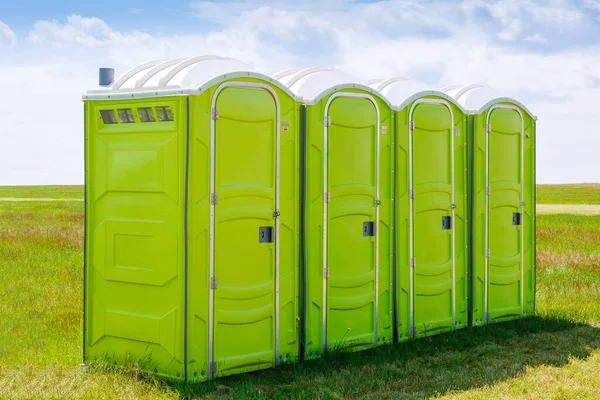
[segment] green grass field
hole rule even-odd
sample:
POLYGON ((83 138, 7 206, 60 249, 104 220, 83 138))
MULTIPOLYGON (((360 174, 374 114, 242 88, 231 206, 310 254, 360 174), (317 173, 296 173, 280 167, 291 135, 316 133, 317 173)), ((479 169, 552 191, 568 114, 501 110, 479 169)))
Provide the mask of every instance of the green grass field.
MULTIPOLYGON (((537 192, 537 202, 540 204, 577 204, 600 205, 600 184, 567 184, 563 185, 538 185, 537 192)), ((33 198, 64 199, 83 199, 83 186, 26 186, 4 187, 0 186, 0 198, 33 198)))
MULTIPOLYGON (((334 354, 322 360, 218 380, 213 383, 192 385, 159 381, 138 371, 135 367, 117 369, 107 366, 81 367, 82 254, 83 202, 0 202, 0 387, 0 398, 87 398, 91 399, 178 398, 310 398, 419 399, 432 397, 469 399, 508 398, 538 399, 573 398, 598 399, 600 391, 600 216, 546 215, 538 217, 538 276, 537 316, 530 319, 457 332, 353 354, 334 354)), ((0 197, 51 197, 73 198, 81 189, 71 187, 64 189, 0 188, 0 197)), ((563 194, 541 187, 546 199, 562 199, 563 194)), ((580 198, 592 199, 599 195, 581 193, 580 198)))
POLYGON ((74 185, 70 186, 0 186, 0 198, 33 198, 40 199, 38 198, 57 199, 83 199, 83 186, 79 185, 74 185))
POLYGON ((577 204, 600 205, 600 184, 567 184, 563 185, 538 185, 537 190, 537 200, 538 204, 577 204))

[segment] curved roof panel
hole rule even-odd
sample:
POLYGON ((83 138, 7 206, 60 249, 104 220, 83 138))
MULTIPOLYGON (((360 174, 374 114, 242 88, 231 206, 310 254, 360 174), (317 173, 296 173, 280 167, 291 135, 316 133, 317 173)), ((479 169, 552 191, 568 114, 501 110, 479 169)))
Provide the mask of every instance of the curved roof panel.
POLYGON ((433 90, 431 87, 419 81, 405 77, 397 77, 388 79, 377 80, 369 86, 378 91, 391 102, 394 106, 400 106, 408 99, 421 92, 433 90))
POLYGON ((382 96, 386 98, 393 106, 395 110, 401 110, 418 98, 428 96, 437 96, 445 99, 459 106, 454 99, 445 93, 434 88, 422 82, 406 77, 397 77, 388 79, 377 79, 369 82, 370 87, 380 92, 382 96))
POLYGON ((480 84, 473 84, 462 87, 453 86, 446 90, 447 94, 452 97, 463 107, 467 110, 474 112, 481 112, 494 104, 504 102, 510 102, 515 104, 524 110, 534 118, 537 118, 526 106, 511 97, 503 96, 497 91, 489 86, 480 84))
POLYGON ((340 71, 332 68, 326 68, 316 67, 318 68, 296 69, 284 71, 271 76, 290 89, 295 95, 301 97, 307 104, 313 104, 328 94, 337 90, 345 88, 359 88, 376 94, 380 97, 383 97, 371 88, 361 83, 355 79, 340 71))
POLYGON ((111 86, 98 88, 88 91, 84 98, 105 98, 140 97, 161 95, 188 94, 201 91, 223 80, 234 77, 245 76, 263 79, 275 84, 292 95, 290 91, 275 80, 259 73, 252 67, 238 60, 232 58, 216 56, 199 56, 199 57, 164 60, 158 60, 142 64, 130 69, 117 78, 111 86))

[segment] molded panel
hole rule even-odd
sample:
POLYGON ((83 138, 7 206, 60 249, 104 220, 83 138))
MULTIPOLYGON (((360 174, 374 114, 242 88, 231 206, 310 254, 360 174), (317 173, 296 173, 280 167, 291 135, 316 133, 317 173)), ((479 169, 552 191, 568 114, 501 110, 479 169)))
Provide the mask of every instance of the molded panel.
POLYGON ((220 198, 215 208, 215 274, 220 285, 214 292, 214 360, 217 364, 217 375, 222 376, 256 369, 275 366, 275 283, 277 279, 275 267, 275 241, 279 240, 276 234, 272 242, 260 242, 258 235, 260 227, 276 225, 272 214, 276 207, 276 146, 278 117, 275 102, 270 93, 265 90, 241 88, 226 88, 218 96, 216 104, 220 114, 215 124, 215 191, 220 198))
POLYGON ((139 362, 143 369, 174 377, 184 377, 183 328, 184 281, 183 262, 183 232, 185 161, 185 99, 157 99, 151 101, 87 102, 86 161, 86 252, 85 361, 106 356, 120 363, 139 362), (98 109, 170 106, 176 122, 139 123, 135 112, 136 123, 103 125, 98 109))
MULTIPOLYGON (((350 350, 359 350, 382 343, 389 343, 392 337, 393 303, 390 289, 393 280, 392 259, 393 236, 389 229, 392 224, 394 184, 392 177, 394 154, 392 128, 392 112, 386 103, 375 97, 380 113, 380 125, 388 127, 387 134, 380 134, 379 221, 376 221, 377 113, 373 103, 363 98, 338 97, 332 100, 327 114, 331 117, 328 146, 328 187, 324 189, 324 147, 325 107, 330 95, 315 104, 306 107, 306 235, 307 301, 305 357, 310 359, 322 356, 323 292, 323 222, 325 199, 325 191, 329 192, 327 260, 330 276, 327 280, 327 307, 326 320, 328 348, 344 347, 350 350), (379 291, 375 292, 375 236, 364 235, 365 224, 378 225, 379 247, 379 291), (378 314, 378 337, 375 337, 375 314, 378 314), (379 308, 374 309, 378 298, 379 308)), ((348 89, 340 92, 363 93, 359 90, 348 89)))
POLYGON ((529 134, 521 138, 521 118, 515 110, 497 109, 489 110, 472 117, 473 135, 472 155, 474 168, 473 173, 473 214, 476 222, 473 226, 473 292, 472 319, 474 326, 485 323, 485 285, 489 291, 488 310, 490 314, 490 322, 498 322, 530 315, 534 313, 535 271, 535 200, 534 196, 535 184, 535 152, 534 148, 535 134, 535 123, 528 114, 522 111, 524 131, 529 134), (486 250, 485 246, 486 184, 485 177, 486 135, 486 119, 489 114, 491 129, 489 144, 489 173, 491 192, 489 199, 489 282, 485 281, 486 250), (520 225, 513 225, 513 213, 521 213, 521 199, 525 203, 520 225), (522 272, 524 281, 524 300, 521 292, 522 272), (521 160, 521 150, 525 153, 525 164, 521 160), (523 171, 524 183, 520 176, 523 171), (524 262, 521 267, 521 256, 524 262))
POLYGON ((367 346, 375 344, 375 301, 377 296, 375 281, 376 262, 375 253, 375 236, 365 236, 363 232, 364 222, 376 221, 376 211, 375 200, 377 196, 377 113, 372 103, 366 99, 340 97, 332 101, 328 114, 333 121, 328 131, 328 188, 331 198, 328 208, 327 261, 331 274, 327 282, 327 341, 330 348, 341 347, 367 346))
MULTIPOLYGON (((200 96, 190 98, 192 118, 190 122, 191 140, 190 155, 189 224, 190 245, 189 250, 189 318, 196 322, 188 326, 188 376, 190 380, 205 380, 208 376, 210 275, 209 271, 210 177, 214 172, 218 203, 215 207, 215 275, 219 284, 214 293, 214 357, 217 377, 273 367, 275 363, 275 243, 259 243, 259 227, 275 227, 275 151, 280 153, 280 220, 279 247, 280 251, 279 280, 279 350, 282 360, 292 361, 298 358, 300 325, 299 316, 299 188, 298 103, 278 88, 273 87, 280 101, 280 116, 276 111, 275 101, 266 89, 231 87, 221 90, 217 100, 219 118, 215 122, 216 129, 215 152, 216 166, 213 172, 210 168, 210 130, 212 101, 217 85, 200 96), (280 148, 276 150, 275 135, 278 119, 280 124, 280 148)), ((244 81, 264 84, 261 80, 239 78, 227 82, 244 81)))

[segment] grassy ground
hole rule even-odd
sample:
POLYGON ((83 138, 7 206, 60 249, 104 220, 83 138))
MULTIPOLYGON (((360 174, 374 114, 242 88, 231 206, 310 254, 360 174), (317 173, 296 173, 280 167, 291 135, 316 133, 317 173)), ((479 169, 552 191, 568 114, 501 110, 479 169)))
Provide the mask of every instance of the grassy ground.
POLYGON ((83 199, 83 186, 79 185, 74 185, 70 186, 0 186, 0 198, 37 198, 60 199, 83 199))
POLYGON ((457 332, 356 354, 335 354, 326 359, 262 372, 223 379, 211 384, 191 385, 162 382, 142 374, 133 367, 125 370, 106 367, 92 369, 79 367, 81 360, 81 308, 83 204, 62 202, 22 203, 0 202, 0 380, 0 398, 88 398, 92 399, 167 398, 320 398, 324 399, 353 398, 377 399, 384 398, 420 399, 429 397, 471 399, 504 398, 597 398, 600 391, 600 216, 546 215, 538 217, 538 275, 537 318, 457 332))
POLYGON ((538 204, 581 204, 596 205, 600 204, 600 184, 576 184, 554 185, 538 185, 537 190, 537 200, 538 204))
MULTIPOLYGON (((538 204, 579 204, 600 205, 600 184, 568 184, 564 185, 538 185, 537 192, 537 200, 538 204)), ((83 186, 75 186, 0 186, 0 198, 41 198, 64 199, 68 198, 77 199, 83 199, 83 186)))

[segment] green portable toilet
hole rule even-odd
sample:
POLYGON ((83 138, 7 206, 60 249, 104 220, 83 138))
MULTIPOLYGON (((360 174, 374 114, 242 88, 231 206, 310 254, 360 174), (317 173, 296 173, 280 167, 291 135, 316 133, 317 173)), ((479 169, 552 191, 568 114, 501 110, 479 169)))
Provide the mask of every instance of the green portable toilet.
POLYGON ((299 102, 285 86, 234 59, 207 56, 194 58, 151 62, 132 68, 115 81, 85 94, 86 176, 84 362, 104 357, 116 363, 139 362, 142 368, 159 374, 189 380, 200 380, 272 367, 283 361, 294 361, 299 353, 298 280, 300 216, 299 145, 299 102))
POLYGON ((285 71, 274 76, 304 100, 305 108, 305 245, 306 274, 305 283, 305 357, 310 358, 318 357, 324 352, 337 348, 355 351, 393 341, 392 269, 393 159, 392 134, 392 112, 388 102, 376 92, 338 71, 327 68, 311 68, 300 70, 285 71))
POLYGON ((467 141, 466 116, 461 106, 444 93, 431 89, 423 83, 407 78, 370 81, 370 86, 378 91, 392 103, 395 111, 396 181, 395 213, 396 279, 397 334, 399 340, 427 336, 468 326, 468 228, 467 141))
POLYGON ((460 88, 451 88, 446 92, 471 113, 469 123, 472 134, 471 156, 472 160, 472 269, 472 324, 476 325, 513 319, 533 314, 535 307, 535 149, 536 117, 522 104, 512 98, 502 97, 491 88, 481 85, 471 85, 460 88))

